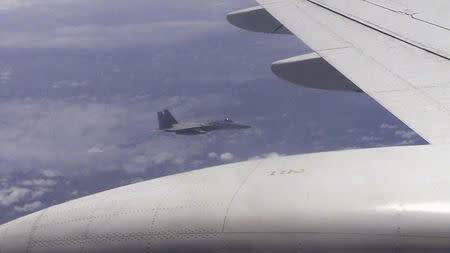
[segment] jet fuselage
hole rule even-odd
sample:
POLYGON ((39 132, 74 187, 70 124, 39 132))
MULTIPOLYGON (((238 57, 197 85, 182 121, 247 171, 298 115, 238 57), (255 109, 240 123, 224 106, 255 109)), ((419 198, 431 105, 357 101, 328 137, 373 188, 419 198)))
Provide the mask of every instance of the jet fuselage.
POLYGON ((342 151, 291 156, 244 162, 213 167, 155 179, 99 193, 52 207, 13 221, 0 227, 0 253, 37 252, 54 253, 79 252, 87 253, 108 252, 260 252, 394 252, 448 252, 450 248, 450 199, 449 146, 431 146, 427 145, 342 151))

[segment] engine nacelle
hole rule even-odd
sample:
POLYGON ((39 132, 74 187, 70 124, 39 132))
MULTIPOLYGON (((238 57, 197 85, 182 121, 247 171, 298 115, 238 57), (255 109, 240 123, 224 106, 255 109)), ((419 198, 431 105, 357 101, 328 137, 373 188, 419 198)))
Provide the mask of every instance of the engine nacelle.
POLYGON ((236 11, 228 14, 227 17, 228 22, 237 27, 247 30, 255 32, 273 33, 280 34, 293 34, 288 30, 276 19, 268 12, 262 7, 258 6, 236 11))
POLYGON ((350 91, 361 92, 363 91, 337 70, 330 64, 316 53, 308 54, 297 56, 274 62, 271 67, 273 73, 279 77, 295 84, 316 89, 335 90, 350 91))

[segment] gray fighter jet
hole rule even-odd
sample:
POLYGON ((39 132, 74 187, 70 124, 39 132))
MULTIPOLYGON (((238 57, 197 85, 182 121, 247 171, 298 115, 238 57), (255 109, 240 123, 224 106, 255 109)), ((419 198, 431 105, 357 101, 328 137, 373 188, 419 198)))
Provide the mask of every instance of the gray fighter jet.
POLYGON ((251 127, 246 125, 245 125, 234 122, 230 119, 226 118, 220 121, 213 121, 205 123, 178 123, 177 121, 168 110, 165 110, 157 113, 159 126, 159 129, 168 132, 175 132, 176 134, 187 135, 194 135, 205 134, 211 131, 215 130, 238 129, 246 129, 251 127))

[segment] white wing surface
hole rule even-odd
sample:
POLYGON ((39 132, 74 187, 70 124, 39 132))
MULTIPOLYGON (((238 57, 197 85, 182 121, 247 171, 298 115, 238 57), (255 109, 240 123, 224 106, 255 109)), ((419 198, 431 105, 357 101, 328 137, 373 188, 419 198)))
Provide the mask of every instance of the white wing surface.
POLYGON ((362 90, 367 93, 431 144, 450 144, 450 1, 446 0, 425 1, 421 0, 256 0, 264 8, 285 27, 304 42, 322 58, 362 90))

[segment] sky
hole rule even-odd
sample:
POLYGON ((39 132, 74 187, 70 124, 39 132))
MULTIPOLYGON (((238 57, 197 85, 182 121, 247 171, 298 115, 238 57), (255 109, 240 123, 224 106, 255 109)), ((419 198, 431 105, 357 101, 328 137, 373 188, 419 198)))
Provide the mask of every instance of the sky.
POLYGON ((49 206, 97 192, 140 181, 210 166, 259 158, 347 149, 422 144, 426 142, 368 96, 362 93, 328 91, 308 89, 281 80, 271 73, 269 64, 278 60, 311 52, 294 36, 253 33, 241 30, 227 23, 225 17, 228 12, 253 6, 256 2, 249 0, 192 0, 186 1, 164 0, 0 0, 0 224, 49 206), (198 136, 183 136, 157 131, 156 111, 170 109, 179 122, 200 122, 228 117, 253 127, 246 130, 220 131, 198 136))

